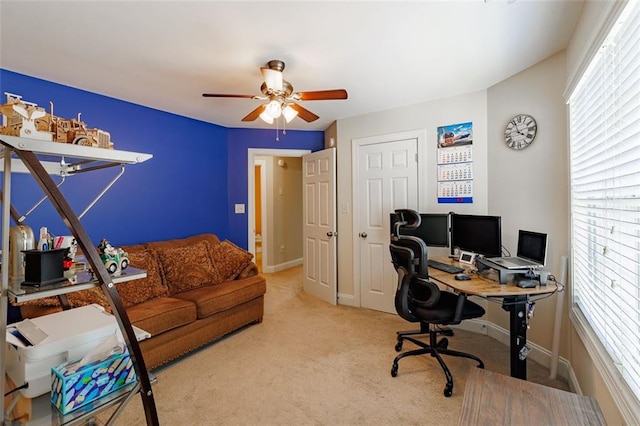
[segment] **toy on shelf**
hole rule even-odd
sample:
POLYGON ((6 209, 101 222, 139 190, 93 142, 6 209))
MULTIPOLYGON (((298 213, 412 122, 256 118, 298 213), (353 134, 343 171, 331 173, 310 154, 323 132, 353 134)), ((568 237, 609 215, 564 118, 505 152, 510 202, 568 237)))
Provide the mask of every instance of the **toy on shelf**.
POLYGON ((58 117, 53 114, 53 105, 51 101, 49 114, 41 107, 34 103, 22 100, 22 96, 5 92, 8 101, 0 107, 0 112, 4 117, 3 124, 0 128, 0 134, 42 140, 110 149, 115 148, 110 139, 110 133, 96 128, 87 128, 86 122, 81 121, 79 112, 77 119, 66 119, 58 117))
POLYGON ((63 262, 63 266, 64 270, 69 270, 73 268, 77 251, 78 246, 76 240, 71 236, 63 236, 61 237, 55 237, 54 239, 55 241, 54 248, 64 248, 66 249, 64 258, 63 262))
POLYGON ((98 247, 98 251, 105 267, 110 274, 118 273, 127 268, 129 264, 128 253, 120 248, 114 248, 106 239, 102 239, 98 247))

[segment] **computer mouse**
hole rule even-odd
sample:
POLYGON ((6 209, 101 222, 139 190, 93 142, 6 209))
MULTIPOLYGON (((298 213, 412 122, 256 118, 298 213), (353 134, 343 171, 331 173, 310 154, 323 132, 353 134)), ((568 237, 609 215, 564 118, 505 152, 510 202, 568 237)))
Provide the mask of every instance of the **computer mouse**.
POLYGON ((456 281, 457 280, 470 280, 470 277, 468 275, 461 273, 457 274, 455 276, 456 281))
POLYGON ((535 288, 538 284, 538 282, 534 280, 520 280, 517 284, 518 287, 523 288, 535 288))

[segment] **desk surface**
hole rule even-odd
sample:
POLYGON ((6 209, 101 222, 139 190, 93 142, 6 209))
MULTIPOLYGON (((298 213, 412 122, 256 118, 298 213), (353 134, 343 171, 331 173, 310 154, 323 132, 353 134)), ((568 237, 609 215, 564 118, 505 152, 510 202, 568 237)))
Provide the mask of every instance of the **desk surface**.
POLYGON ((514 283, 510 281, 505 284, 500 284, 497 272, 492 270, 481 273, 468 272, 472 269, 470 265, 461 264, 456 260, 448 258, 435 258, 435 260, 464 268, 466 273, 472 279, 464 281, 456 280, 454 274, 432 268, 429 268, 429 274, 430 278, 455 290, 465 294, 474 295, 485 297, 501 297, 516 296, 537 295, 551 293, 557 291, 557 284, 550 282, 544 286, 539 285, 534 288, 520 288, 514 283))
POLYGON ((607 425, 595 399, 534 383, 524 381, 478 368, 473 368, 467 380, 461 412, 458 425, 501 425, 520 424, 543 425, 607 425))

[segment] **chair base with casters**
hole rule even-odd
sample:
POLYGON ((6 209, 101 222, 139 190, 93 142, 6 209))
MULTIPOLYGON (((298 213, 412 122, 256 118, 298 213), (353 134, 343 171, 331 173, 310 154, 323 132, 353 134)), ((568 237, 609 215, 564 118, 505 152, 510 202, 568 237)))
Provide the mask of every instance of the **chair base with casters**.
POLYGON ((426 323, 421 323, 421 331, 397 332, 397 341, 395 349, 398 352, 402 350, 403 342, 406 340, 421 348, 401 353, 394 358, 390 376, 394 377, 398 376, 399 362, 401 359, 409 356, 422 355, 428 354, 437 359, 445 375, 447 381, 443 393, 445 397, 450 397, 453 392, 453 378, 449 369, 440 355, 445 355, 462 357, 474 360, 478 363, 477 368, 484 368, 484 362, 474 355, 458 351, 448 349, 448 340, 446 336, 438 340, 438 334, 453 335, 453 331, 448 329, 439 329, 434 325, 430 325, 426 323), (414 335, 429 335, 429 344, 415 338, 414 335))
MULTIPOLYGON (((415 339, 410 339, 410 336, 425 336, 429 335, 429 329, 419 329, 421 330, 400 331, 396 332, 397 336, 397 342, 395 348, 396 352, 400 352, 402 349, 404 340, 408 340, 418 345, 422 345, 424 343, 420 341, 417 341, 421 343, 415 343, 415 339)), ((450 337, 454 336, 454 330, 447 328, 442 328, 438 327, 436 331, 438 333, 450 337)))

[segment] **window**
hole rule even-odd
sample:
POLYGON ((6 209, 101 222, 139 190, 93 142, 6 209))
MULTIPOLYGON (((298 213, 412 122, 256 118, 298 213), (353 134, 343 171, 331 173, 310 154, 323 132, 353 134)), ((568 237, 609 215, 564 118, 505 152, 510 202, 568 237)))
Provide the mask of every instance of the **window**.
POLYGON ((571 257, 574 312, 586 321, 606 352, 604 364, 616 366, 612 371, 624 389, 619 396, 630 398, 637 408, 640 397, 640 0, 631 0, 627 4, 606 39, 569 98, 570 128, 571 257))

